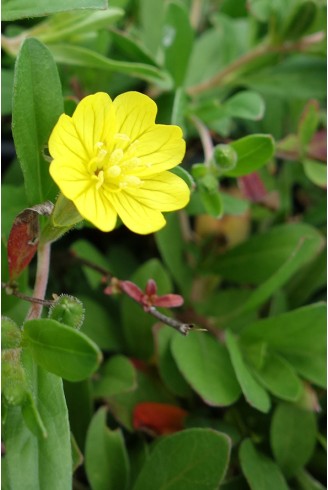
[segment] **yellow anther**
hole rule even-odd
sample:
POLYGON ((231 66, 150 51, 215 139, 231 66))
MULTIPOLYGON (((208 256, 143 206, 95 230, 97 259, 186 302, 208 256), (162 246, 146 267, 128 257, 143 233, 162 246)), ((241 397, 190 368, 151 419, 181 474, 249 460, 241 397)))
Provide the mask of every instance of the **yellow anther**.
POLYGON ((110 177, 118 177, 121 173, 121 167, 117 165, 113 165, 107 169, 107 175, 110 177))
POLYGON ((124 153, 122 149, 116 149, 111 153, 110 158, 110 162, 114 164, 116 164, 121 161, 124 155, 124 153))
POLYGON ((140 178, 136 176, 132 175, 127 175, 124 180, 127 184, 128 185, 135 187, 139 186, 142 182, 140 178))
POLYGON ((114 140, 129 142, 130 141, 130 137, 127 135, 123 133, 116 133, 114 137, 114 140))

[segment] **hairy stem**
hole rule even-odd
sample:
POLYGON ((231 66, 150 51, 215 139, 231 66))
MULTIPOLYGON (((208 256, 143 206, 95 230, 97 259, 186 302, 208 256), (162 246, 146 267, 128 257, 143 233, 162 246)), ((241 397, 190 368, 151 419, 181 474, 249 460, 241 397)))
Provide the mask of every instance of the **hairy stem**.
MULTIPOLYGON (((33 297, 39 300, 43 300, 45 296, 48 281, 50 260, 51 244, 49 243, 45 243, 39 245, 37 260, 37 268, 35 284, 33 293, 33 297)), ((26 320, 36 319, 41 316, 42 310, 43 305, 38 302, 33 302, 26 318, 26 320)))

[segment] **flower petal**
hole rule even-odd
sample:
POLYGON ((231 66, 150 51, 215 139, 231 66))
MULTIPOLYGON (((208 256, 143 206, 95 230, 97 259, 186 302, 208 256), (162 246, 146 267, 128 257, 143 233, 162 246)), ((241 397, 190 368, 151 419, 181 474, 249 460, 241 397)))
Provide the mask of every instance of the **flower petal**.
POLYGON ((155 306, 167 308, 179 307, 180 306, 184 303, 184 301, 183 297, 177 294, 168 294, 157 297, 153 302, 155 306))
POLYGON ((140 169, 137 169, 136 174, 140 177, 168 170, 179 164, 183 160, 186 145, 184 140, 182 138, 182 130, 178 126, 170 125, 161 125, 159 124, 154 126, 147 132, 141 136, 138 140, 136 148, 136 155, 140 161, 140 169))
POLYGON ((48 145, 50 154, 54 159, 61 159, 72 164, 88 160, 88 155, 85 149, 85 147, 77 132, 71 117, 67 116, 66 114, 62 114, 60 117, 51 134, 48 145))
POLYGON ((90 185, 90 176, 87 172, 83 162, 76 160, 71 161, 71 159, 67 165, 67 160, 56 159, 51 162, 49 169, 51 176, 66 197, 71 200, 75 200, 81 193, 86 192, 90 185))
POLYGON ((132 231, 139 234, 148 234, 159 230, 165 225, 166 221, 160 211, 148 207, 139 202, 133 197, 122 190, 120 193, 111 195, 112 204, 117 213, 120 217, 125 225, 132 231))
POLYGON ((132 143, 134 141, 147 131, 154 125, 157 112, 157 107, 155 102, 147 96, 138 92, 131 91, 122 94, 116 97, 113 102, 116 114, 117 132, 128 135, 132 143))
POLYGON ((156 209, 162 211, 173 211, 185 207, 190 198, 190 191, 186 183, 181 178, 170 172, 162 172, 145 179, 140 187, 136 188, 128 188, 125 192, 138 201, 141 205, 146 206, 152 209, 156 209))
POLYGON ((94 155, 96 142, 104 142, 109 145, 113 140, 114 134, 116 133, 115 114, 112 101, 108 94, 101 92, 99 92, 93 95, 90 95, 81 100, 76 109, 72 117, 72 120, 79 138, 83 144, 90 159, 94 155))
POLYGON ((113 230, 116 224, 117 214, 113 207, 102 190, 97 190, 95 185, 92 183, 87 189, 74 199, 74 203, 81 215, 92 223, 102 231, 107 232, 113 230))
POLYGON ((134 283, 130 281, 120 281, 120 286, 123 291, 129 296, 139 303, 142 299, 144 294, 142 290, 134 283))

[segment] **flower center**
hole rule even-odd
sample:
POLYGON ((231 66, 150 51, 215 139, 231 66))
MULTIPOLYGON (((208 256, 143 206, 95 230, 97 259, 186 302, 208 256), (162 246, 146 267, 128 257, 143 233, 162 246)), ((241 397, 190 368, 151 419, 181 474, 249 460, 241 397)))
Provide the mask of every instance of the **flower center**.
POLYGON ((141 167, 140 159, 136 155, 136 150, 139 143, 136 141, 129 145, 130 140, 128 136, 123 134, 117 133, 114 138, 114 147, 110 151, 105 143, 100 141, 95 144, 95 156, 88 162, 88 171, 93 182, 98 190, 103 187, 112 192, 118 192, 129 187, 139 187, 142 183, 141 179, 135 175, 135 170, 141 167))

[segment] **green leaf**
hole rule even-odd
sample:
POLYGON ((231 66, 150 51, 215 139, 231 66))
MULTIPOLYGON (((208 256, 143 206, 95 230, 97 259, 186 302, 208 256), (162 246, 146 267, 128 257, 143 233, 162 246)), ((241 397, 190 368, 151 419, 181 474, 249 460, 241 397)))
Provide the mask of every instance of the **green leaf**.
POLYGON ((315 228, 303 223, 296 223, 294 224, 286 224, 277 226, 262 234, 254 235, 247 241, 235 247, 222 256, 209 266, 210 270, 218 273, 226 279, 240 283, 253 284, 260 284, 270 278, 290 257, 301 240, 307 240, 309 249, 306 253, 314 258, 324 245, 324 241, 322 235, 315 228), (310 245, 312 249, 312 253, 310 253, 310 245))
POLYGON ((30 320, 25 323, 24 328, 23 338, 30 350, 33 357, 38 364, 47 370, 70 381, 79 381, 91 375, 97 368, 102 358, 101 353, 96 344, 83 334, 54 320, 48 319, 39 319, 37 320, 30 320))
POLYGON ((281 404, 277 406, 272 419, 270 434, 270 440, 273 453, 276 460, 286 477, 291 477, 301 468, 306 465, 311 457, 315 447, 316 441, 316 431, 317 431, 315 414, 309 411, 303 410, 291 404, 281 404))
POLYGON ((297 54, 289 57, 280 63, 249 74, 238 77, 235 82, 238 87, 241 85, 252 88, 262 94, 284 99, 285 100, 303 99, 307 100, 311 98, 324 98, 326 95, 326 61, 315 55, 299 55, 297 54))
POLYGON ((283 314, 258 321, 246 327, 242 332, 241 339, 248 343, 256 341, 263 341, 268 343, 273 349, 282 354, 285 358, 295 369, 300 374, 314 383, 324 387, 326 384, 325 368, 326 362, 326 306, 323 302, 303 307, 283 314))
POLYGON ((81 36, 85 36, 91 33, 105 28, 107 29, 125 14, 122 9, 114 7, 109 7, 105 10, 86 12, 80 11, 76 12, 60 13, 47 18, 43 23, 38 24, 36 28, 33 28, 29 31, 30 35, 38 37, 42 42, 47 43, 60 42, 68 38, 73 40, 81 36))
POLYGON ((226 215, 237 215, 235 216, 241 215, 247 212, 250 206, 250 205, 249 201, 240 198, 224 192, 221 192, 221 197, 225 214, 226 215))
POLYGON ((314 247, 318 243, 316 239, 308 238, 303 238, 299 243, 288 258, 271 277, 261 284, 247 299, 239 308, 238 306, 233 314, 238 314, 239 315, 243 313, 257 308, 265 302, 272 294, 280 289, 302 266, 310 261, 317 252, 317 251, 314 247))
POLYGON ((224 103, 224 107, 227 116, 235 117, 244 119, 253 120, 259 120, 263 117, 265 109, 265 104, 263 98, 257 92, 247 91, 242 91, 231 97, 224 103))
POLYGON ((196 184, 191 174, 181 166, 178 166, 170 170, 173 173, 185 181, 185 182, 188 186, 190 190, 194 190, 196 184))
POLYGON ((300 120, 297 134, 299 141, 301 147, 304 151, 316 132, 318 125, 320 121, 320 108, 319 104, 316 100, 312 100, 307 103, 301 116, 300 120))
POLYGON ((224 477, 228 466, 230 449, 230 441, 226 435, 209 429, 200 429, 194 428, 161 439, 156 446, 143 467, 132 490, 163 490, 169 488, 173 490, 194 490, 197 486, 197 490, 207 490, 218 488, 224 477))
POLYGON ((184 377, 190 385, 204 401, 207 404, 213 406, 225 406, 230 405, 236 401, 240 395, 240 387, 238 383, 226 348, 216 340, 204 333, 195 332, 186 337, 176 334, 172 340, 171 347, 173 356, 178 367, 184 377))
POLYGON ((327 188, 327 166, 321 162, 316 161, 307 159, 303 161, 304 171, 309 180, 319 187, 327 188))
POLYGON ((27 4, 25 0, 3 0, 2 7, 2 19, 5 21, 14 20, 29 17, 39 17, 53 13, 77 9, 105 9, 107 6, 107 0, 71 0, 69 3, 64 0, 58 0, 54 3, 50 3, 46 0, 30 0, 27 4))
POLYGON ((112 318, 109 313, 109 309, 99 302, 85 295, 79 294, 79 297, 83 303, 86 309, 84 321, 80 331, 87 336, 103 350, 119 352, 123 344, 122 333, 118 330, 116 322, 112 318))
POLYGON ((326 490, 326 487, 323 485, 305 470, 301 469, 296 473, 295 477, 298 483, 301 490, 326 490))
POLYGON ((99 409, 92 419, 87 435, 85 455, 85 464, 87 476, 93 490, 115 490, 120 489, 125 490, 128 484, 129 470, 129 463, 122 433, 120 429, 110 430, 106 424, 106 408, 99 409))
POLYGON ((262 412, 267 413, 271 407, 270 398, 265 390, 254 378, 245 363, 239 345, 231 332, 227 329, 226 334, 226 343, 237 378, 247 402, 252 406, 262 412))
POLYGON ((274 141, 271 135, 259 134, 252 135, 249 135, 231 143, 230 146, 237 152, 238 158, 236 167, 232 170, 226 173, 227 176, 232 177, 239 177, 254 172, 266 164, 273 157, 275 148, 274 145, 274 141))
POLYGON ((13 90, 14 72, 15 71, 3 68, 1 71, 2 88, 1 93, 1 115, 8 115, 12 113, 12 98, 13 90))
POLYGON ((282 34, 285 39, 289 39, 293 40, 305 35, 306 31, 307 33, 311 27, 311 25, 315 19, 317 12, 317 5, 312 1, 303 1, 301 2, 297 2, 283 30, 282 34))
POLYGON ((255 449, 250 439, 245 439, 240 447, 239 456, 242 470, 246 478, 251 490, 290 490, 278 466, 273 461, 262 454, 255 449))
POLYGON ((91 384, 89 380, 85 380, 80 382, 72 382, 64 381, 64 389, 66 402, 69 414, 70 424, 70 428, 78 445, 81 450, 84 450, 87 430, 93 414, 93 402, 91 384))
POLYGON ((90 49, 78 46, 59 44, 49 45, 49 49, 53 55, 57 63, 67 64, 71 66, 78 66, 126 74, 131 77, 139 78, 158 85, 162 88, 170 89, 172 85, 171 79, 167 73, 154 66, 141 63, 122 61, 108 58, 90 49))
POLYGON ((182 234, 178 213, 172 213, 166 216, 167 223, 166 226, 155 235, 156 243, 163 260, 175 281, 176 281, 184 295, 188 297, 192 282, 192 272, 186 260, 186 254, 184 238, 182 234))
POLYGON ((190 396, 192 391, 178 369, 171 351, 171 342, 175 335, 174 330, 161 325, 154 329, 155 349, 156 347, 160 375, 164 383, 168 389, 178 396, 183 397, 190 396))
POLYGON ((121 52, 130 59, 136 62, 144 63, 148 65, 158 66, 155 60, 144 46, 130 35, 128 32, 119 32, 121 31, 111 29, 111 38, 115 46, 117 46, 121 52))
POLYGON ((218 189, 212 190, 200 186, 198 189, 199 194, 206 213, 216 218, 220 218, 223 214, 224 210, 222 201, 221 194, 218 189))
POLYGON ((70 435, 67 410, 61 379, 37 367, 25 350, 23 357, 23 363, 28 375, 35 399, 35 404, 47 431, 47 438, 35 437, 27 427, 23 419, 20 407, 15 407, 8 411, 3 434, 6 451, 2 468, 6 474, 9 483, 8 487, 12 490, 19 490, 25 488, 30 488, 34 490, 42 490, 46 488, 50 490, 72 490, 72 468, 70 435))
POLYGON ((136 372, 132 362, 127 358, 121 355, 117 355, 110 358, 102 367, 99 373, 99 377, 95 380, 94 387, 94 395, 97 397, 109 397, 113 395, 123 393, 135 389, 137 385, 136 372))
POLYGON ((158 0, 155 2, 152 0, 141 0, 138 3, 138 10, 140 22, 140 34, 146 47, 154 56, 158 56, 158 51, 161 43, 164 15, 164 0, 158 0))
POLYGON ((286 401, 295 401, 299 399, 302 391, 302 383, 289 363, 282 357, 272 352, 273 353, 267 351, 264 356, 264 358, 261 366, 255 367, 252 369, 254 375, 263 386, 274 395, 286 401))
POLYGON ((171 0, 168 4, 166 8, 164 20, 162 43, 164 54, 164 66, 171 75, 175 82, 176 87, 182 86, 184 81, 192 48, 194 35, 189 19, 189 12, 183 3, 175 0, 171 0))
POLYGON ((17 154, 24 175, 25 187, 28 202, 31 206, 49 199, 54 200, 57 192, 56 187, 49 174, 49 165, 43 157, 43 150, 48 141, 52 129, 63 111, 63 102, 60 81, 55 63, 47 48, 35 39, 30 38, 24 41, 17 58, 15 69, 13 100, 13 135, 17 154), (30 123, 26 124, 26 114, 28 114, 30 123))

